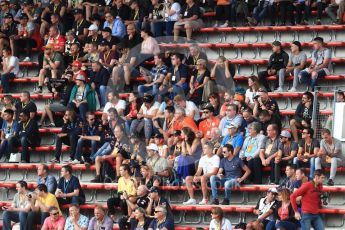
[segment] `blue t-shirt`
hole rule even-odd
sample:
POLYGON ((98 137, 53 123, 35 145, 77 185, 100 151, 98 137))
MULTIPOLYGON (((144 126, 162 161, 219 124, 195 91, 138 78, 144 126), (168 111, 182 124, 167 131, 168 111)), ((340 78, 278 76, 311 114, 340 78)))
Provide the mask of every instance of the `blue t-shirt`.
POLYGON ((224 178, 239 178, 242 176, 242 172, 244 165, 244 163, 240 158, 234 157, 230 160, 226 158, 221 159, 219 168, 223 168, 223 172, 224 178))
POLYGON ((169 230, 174 230, 174 223, 172 219, 168 219, 168 217, 165 221, 158 225, 158 223, 157 219, 152 220, 151 224, 150 224, 149 228, 151 228, 155 230, 160 230, 164 228, 168 229, 169 230))
POLYGON ((12 126, 9 126, 7 122, 4 119, 1 130, 4 133, 5 137, 5 138, 9 138, 9 137, 14 135, 14 134, 17 129, 18 122, 17 121, 13 121, 12 126))
POLYGON ((63 193, 71 193, 75 191, 73 190, 79 189, 79 197, 85 199, 85 195, 82 189, 78 178, 77 177, 72 175, 69 181, 66 181, 62 176, 59 180, 58 187, 59 190, 60 188, 63 193))
POLYGON ((225 144, 230 144, 235 148, 237 147, 242 148, 243 143, 244 141, 244 137, 240 134, 236 134, 235 136, 231 137, 230 135, 226 135, 223 139, 221 145, 222 146, 227 145, 225 144))

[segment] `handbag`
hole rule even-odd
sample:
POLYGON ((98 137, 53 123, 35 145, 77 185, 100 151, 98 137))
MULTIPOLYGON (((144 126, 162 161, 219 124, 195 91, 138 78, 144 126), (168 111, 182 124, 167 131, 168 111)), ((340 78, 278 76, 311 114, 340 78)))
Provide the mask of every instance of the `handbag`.
POLYGON ((12 163, 20 163, 21 161, 21 153, 11 153, 10 155, 9 162, 12 163))

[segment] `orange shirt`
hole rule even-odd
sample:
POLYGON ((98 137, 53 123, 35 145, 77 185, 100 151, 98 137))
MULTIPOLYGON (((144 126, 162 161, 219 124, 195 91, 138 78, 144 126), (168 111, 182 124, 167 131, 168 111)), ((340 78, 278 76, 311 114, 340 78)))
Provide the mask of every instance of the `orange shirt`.
POLYGON ((171 127, 171 130, 169 131, 175 131, 182 130, 182 128, 187 127, 191 128, 195 133, 198 131, 198 128, 193 119, 189 117, 185 117, 182 121, 175 120, 175 121, 171 127))
POLYGON ((212 128, 218 128, 219 126, 220 120, 216 117, 212 117, 210 122, 208 119, 207 119, 200 122, 199 127, 199 131, 202 132, 203 137, 205 138, 209 138, 211 133, 212 128))
POLYGON ((217 5, 230 5, 230 4, 229 0, 217 0, 217 5))

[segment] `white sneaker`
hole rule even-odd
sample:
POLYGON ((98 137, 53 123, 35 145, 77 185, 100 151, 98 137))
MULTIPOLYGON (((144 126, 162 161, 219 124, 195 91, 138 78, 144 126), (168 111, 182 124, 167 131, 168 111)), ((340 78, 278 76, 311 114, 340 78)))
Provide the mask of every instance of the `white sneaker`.
POLYGON ((296 92, 297 91, 295 87, 293 87, 289 90, 287 91, 289 92, 296 92))
POLYGON ((198 205, 207 205, 208 204, 208 200, 207 199, 202 199, 202 201, 198 203, 200 204, 198 205))
POLYGON ((218 23, 216 23, 212 26, 216 28, 218 27, 218 23))
POLYGON ((219 28, 224 28, 228 27, 228 23, 226 21, 224 24, 219 26, 219 28))
POLYGON ((75 159, 70 163, 75 164, 80 164, 80 161, 76 159, 75 159))
POLYGON ((73 160, 70 156, 67 161, 64 162, 69 163, 73 162, 73 160))
POLYGON ((195 205, 196 204, 196 200, 192 198, 191 197, 188 201, 184 202, 183 201, 183 205, 195 205))
POLYGON ((278 88, 273 92, 283 92, 283 88, 282 87, 280 87, 278 88))
POLYGON ((24 62, 30 62, 31 61, 30 57, 25 57, 23 61, 24 62))

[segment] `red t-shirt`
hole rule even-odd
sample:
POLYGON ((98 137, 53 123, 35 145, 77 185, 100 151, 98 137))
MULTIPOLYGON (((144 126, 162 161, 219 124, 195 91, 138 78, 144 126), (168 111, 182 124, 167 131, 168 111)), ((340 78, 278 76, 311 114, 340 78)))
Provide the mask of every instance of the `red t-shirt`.
POLYGON ((47 44, 52 44, 53 46, 53 50, 55 51, 64 52, 65 48, 65 44, 66 40, 64 36, 60 35, 58 35, 58 36, 54 38, 50 37, 49 36, 47 44))

